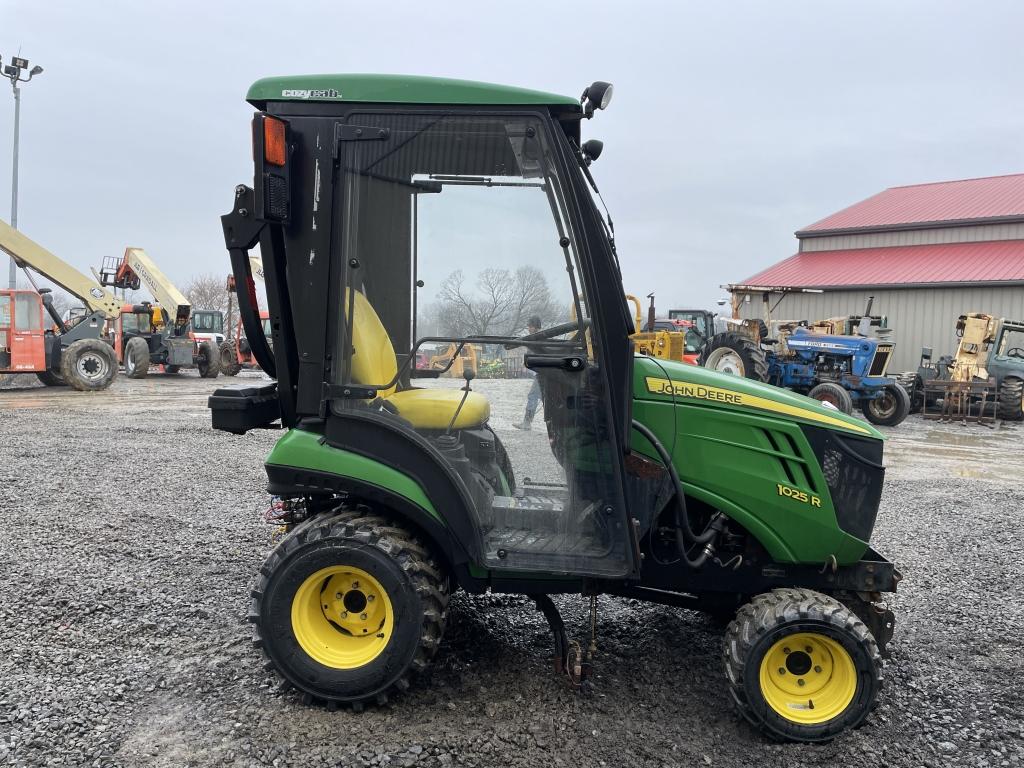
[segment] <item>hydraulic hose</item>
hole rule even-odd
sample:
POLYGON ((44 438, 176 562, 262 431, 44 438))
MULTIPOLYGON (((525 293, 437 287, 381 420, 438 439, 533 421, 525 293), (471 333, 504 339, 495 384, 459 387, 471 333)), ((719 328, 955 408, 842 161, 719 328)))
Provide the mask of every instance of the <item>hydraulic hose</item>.
POLYGON ((699 568, 714 554, 713 541, 720 533, 724 525, 723 516, 719 513, 714 516, 704 531, 699 535, 695 533, 690 525, 683 486, 670 456, 664 446, 647 426, 633 419, 632 427, 650 442, 666 467, 675 490, 676 506, 676 538, 680 556, 690 568, 699 568), (702 551, 696 558, 692 559, 686 553, 691 545, 706 545, 702 551))

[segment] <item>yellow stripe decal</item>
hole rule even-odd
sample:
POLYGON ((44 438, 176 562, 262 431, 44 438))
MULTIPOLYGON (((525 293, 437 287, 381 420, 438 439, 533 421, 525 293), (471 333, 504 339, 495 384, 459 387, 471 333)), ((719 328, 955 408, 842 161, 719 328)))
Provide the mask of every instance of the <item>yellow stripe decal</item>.
POLYGON ((683 397, 763 410, 782 414, 830 425, 865 434, 871 434, 868 429, 825 414, 821 414, 804 408, 774 401, 763 397, 720 388, 693 384, 652 377, 646 377, 645 381, 649 392, 661 395, 683 397))

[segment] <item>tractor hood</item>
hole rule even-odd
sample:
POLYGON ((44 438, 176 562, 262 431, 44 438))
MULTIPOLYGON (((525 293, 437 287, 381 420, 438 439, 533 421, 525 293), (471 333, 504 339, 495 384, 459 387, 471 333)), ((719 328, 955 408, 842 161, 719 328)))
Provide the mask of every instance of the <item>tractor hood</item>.
POLYGON ((879 339, 863 336, 824 334, 816 333, 803 328, 797 328, 786 340, 786 345, 795 351, 810 350, 814 352, 826 352, 834 354, 853 354, 859 349, 866 352, 879 345, 879 339))
POLYGON ((690 404, 698 403, 711 407, 731 410, 760 411, 777 418, 781 416, 813 425, 884 440, 884 436, 867 422, 824 405, 816 400, 778 387, 689 364, 638 356, 634 360, 633 395, 637 400, 660 401, 683 400, 690 404))

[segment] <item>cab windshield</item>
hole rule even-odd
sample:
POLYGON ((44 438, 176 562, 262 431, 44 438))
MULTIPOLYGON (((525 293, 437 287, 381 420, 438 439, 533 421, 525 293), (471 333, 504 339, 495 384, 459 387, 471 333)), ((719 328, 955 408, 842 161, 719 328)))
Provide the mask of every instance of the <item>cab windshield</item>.
POLYGON ((1024 359, 1024 328, 1006 328, 1002 334, 997 354, 1003 356, 1019 358, 1024 359))
POLYGON ((147 334, 151 332, 151 315, 147 312, 139 312, 135 313, 128 313, 122 314, 122 331, 130 333, 142 333, 147 334))
POLYGON ((193 312, 192 317, 192 326, 194 331, 219 333, 223 333, 223 317, 220 312, 193 312))

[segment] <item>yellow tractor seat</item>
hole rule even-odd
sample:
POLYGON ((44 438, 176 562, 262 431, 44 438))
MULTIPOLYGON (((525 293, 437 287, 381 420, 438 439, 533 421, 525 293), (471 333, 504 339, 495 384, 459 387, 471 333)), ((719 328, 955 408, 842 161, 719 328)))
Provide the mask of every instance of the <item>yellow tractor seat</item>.
MULTIPOLYGON (((395 408, 398 414, 416 427, 424 429, 447 429, 465 393, 461 390, 441 389, 411 389, 397 392, 386 398, 386 402, 395 408)), ((465 402, 452 428, 461 429, 477 427, 486 422, 490 415, 489 400, 475 392, 469 392, 465 402)))
MULTIPOLYGON (((353 383, 369 386, 386 384, 396 377, 397 371, 396 355, 388 334, 372 306, 362 293, 350 289, 349 295, 354 297, 353 314, 351 375, 353 383)), ((393 387, 378 390, 378 396, 394 409, 398 415, 419 429, 447 429, 465 393, 461 390, 439 389, 412 389, 399 391, 393 387)), ((489 419, 490 409, 488 400, 478 393, 470 392, 452 428, 461 429, 481 426, 489 419)))

